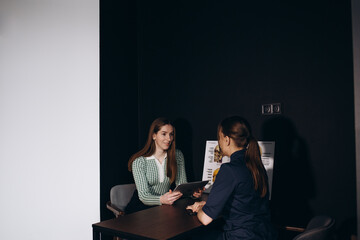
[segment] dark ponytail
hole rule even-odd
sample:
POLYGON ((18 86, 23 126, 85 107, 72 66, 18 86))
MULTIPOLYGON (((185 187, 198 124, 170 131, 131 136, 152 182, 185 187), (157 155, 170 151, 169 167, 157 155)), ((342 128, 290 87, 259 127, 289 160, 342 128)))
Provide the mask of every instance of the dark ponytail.
POLYGON ((245 158, 246 165, 252 174, 254 182, 254 189, 259 191, 262 198, 266 195, 267 191, 267 184, 266 171, 263 165, 261 158, 259 145, 254 137, 250 136, 248 139, 248 143, 245 158))

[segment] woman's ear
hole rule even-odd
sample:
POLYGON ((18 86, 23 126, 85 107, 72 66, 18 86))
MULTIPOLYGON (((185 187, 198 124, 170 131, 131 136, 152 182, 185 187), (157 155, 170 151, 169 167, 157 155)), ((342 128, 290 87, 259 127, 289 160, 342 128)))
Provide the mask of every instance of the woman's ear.
POLYGON ((156 140, 156 134, 154 132, 152 138, 154 140, 156 140))
POLYGON ((230 137, 229 136, 225 136, 225 142, 228 147, 230 144, 230 137))

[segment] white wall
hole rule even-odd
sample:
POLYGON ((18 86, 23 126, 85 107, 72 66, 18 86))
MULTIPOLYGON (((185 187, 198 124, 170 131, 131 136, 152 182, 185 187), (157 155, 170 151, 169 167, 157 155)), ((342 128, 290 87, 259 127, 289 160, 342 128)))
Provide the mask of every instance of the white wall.
POLYGON ((30 240, 49 239, 91 239, 92 234, 91 224, 100 220, 99 205, 99 0, 0 0, 0 239, 26 239, 30 240))

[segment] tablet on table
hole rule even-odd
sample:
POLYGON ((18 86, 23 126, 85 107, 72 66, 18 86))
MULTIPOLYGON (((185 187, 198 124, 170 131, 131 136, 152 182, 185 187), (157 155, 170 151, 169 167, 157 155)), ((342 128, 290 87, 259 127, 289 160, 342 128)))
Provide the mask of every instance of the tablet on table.
POLYGON ((206 180, 208 181, 200 181, 185 183, 179 185, 172 191, 180 191, 183 195, 184 196, 190 196, 196 191, 199 189, 201 189, 210 181, 206 180))

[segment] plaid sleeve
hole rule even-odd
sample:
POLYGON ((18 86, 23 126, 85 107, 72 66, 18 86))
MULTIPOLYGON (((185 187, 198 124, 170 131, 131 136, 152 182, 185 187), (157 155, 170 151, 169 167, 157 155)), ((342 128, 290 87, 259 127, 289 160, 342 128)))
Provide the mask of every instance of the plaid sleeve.
POLYGON ((186 173, 185 168, 185 162, 183 153, 179 150, 176 150, 176 154, 177 168, 176 185, 183 184, 181 183, 186 183, 187 181, 186 173))
POLYGON ((146 205, 161 205, 160 200, 160 196, 152 194, 150 190, 150 187, 146 177, 146 160, 142 157, 138 157, 140 158, 135 159, 133 163, 132 164, 132 171, 137 190, 138 191, 139 199, 146 205))

